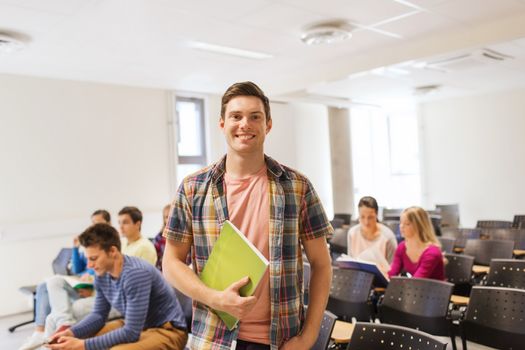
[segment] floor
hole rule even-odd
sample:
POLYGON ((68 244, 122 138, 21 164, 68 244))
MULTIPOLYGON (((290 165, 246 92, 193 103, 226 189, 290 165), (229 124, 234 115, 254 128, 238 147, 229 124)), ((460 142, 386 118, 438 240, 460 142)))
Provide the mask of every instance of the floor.
MULTIPOLYGON (((16 329, 14 333, 9 333, 8 328, 18 323, 31 319, 31 313, 26 313, 10 316, 0 317, 0 350, 16 350, 23 343, 24 339, 32 334, 33 329, 33 325, 31 324, 16 329)), ((493 348, 483 346, 468 342, 468 350, 488 350, 493 348)), ((461 341, 458 337, 457 340, 458 350, 461 350, 461 341)), ((446 350, 448 350, 453 348, 449 345, 446 350)), ((441 338, 445 341, 450 340, 447 338, 441 338)))

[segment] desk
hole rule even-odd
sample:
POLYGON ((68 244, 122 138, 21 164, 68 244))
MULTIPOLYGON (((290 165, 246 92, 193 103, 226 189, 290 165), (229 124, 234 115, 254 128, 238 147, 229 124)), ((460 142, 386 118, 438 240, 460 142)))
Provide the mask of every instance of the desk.
POLYGON ((469 297, 462 296, 456 295, 451 295, 450 301, 454 304, 460 306, 464 306, 468 305, 469 299, 469 297))
POLYGON ((473 265, 472 270, 474 274, 488 274, 489 270, 489 266, 475 265, 473 265))
POLYGON ((514 256, 521 256, 525 255, 525 250, 521 250, 518 249, 514 250, 513 251, 514 256))
POLYGON ((342 321, 336 320, 331 336, 335 343, 347 343, 350 341, 354 328, 354 324, 342 321))

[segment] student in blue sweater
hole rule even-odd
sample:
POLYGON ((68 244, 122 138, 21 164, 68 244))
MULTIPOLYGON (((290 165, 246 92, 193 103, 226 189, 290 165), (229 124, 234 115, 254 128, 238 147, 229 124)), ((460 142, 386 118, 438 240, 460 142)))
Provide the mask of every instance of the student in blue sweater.
POLYGON ((186 325, 183 313, 173 290, 155 267, 139 258, 126 256, 121 253, 121 245, 118 233, 112 226, 105 224, 97 224, 88 228, 79 238, 81 245, 85 247, 85 254, 88 260, 88 267, 95 271, 95 285, 96 291, 95 304, 91 314, 72 327, 56 334, 50 339, 56 343, 47 346, 51 349, 76 350, 91 350, 112 349, 118 345, 118 350, 153 350, 184 349, 187 339, 186 325), (124 315, 124 319, 113 321, 106 323, 111 306, 124 315))
MULTIPOLYGON (((36 290, 35 315, 35 329, 32 335, 26 339, 18 350, 24 350, 33 349, 44 341, 45 337, 45 333, 47 322, 47 318, 51 316, 54 322, 60 325, 75 323, 72 319, 67 317, 71 312, 71 303, 76 300, 90 296, 92 293, 92 289, 79 289, 75 290, 68 285, 61 276, 53 276, 38 285, 36 290)), ((72 253, 71 261, 71 269, 72 273, 85 279, 92 280, 93 271, 87 269, 87 260, 83 254, 79 250, 79 245, 75 237, 72 253)), ((102 208, 94 212, 91 216, 91 223, 111 223, 110 213, 102 208)))

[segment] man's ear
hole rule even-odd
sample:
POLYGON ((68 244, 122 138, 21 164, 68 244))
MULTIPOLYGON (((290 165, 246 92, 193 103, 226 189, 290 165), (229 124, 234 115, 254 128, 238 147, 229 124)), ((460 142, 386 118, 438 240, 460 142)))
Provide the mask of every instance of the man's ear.
POLYGON ((224 125, 225 121, 223 117, 221 116, 219 119, 219 126, 221 130, 224 130, 224 125))
POLYGON ((266 123, 266 133, 267 135, 270 131, 272 127, 272 119, 270 118, 266 123))
POLYGON ((109 252, 109 253, 113 258, 118 252, 118 248, 115 246, 111 246, 109 252))

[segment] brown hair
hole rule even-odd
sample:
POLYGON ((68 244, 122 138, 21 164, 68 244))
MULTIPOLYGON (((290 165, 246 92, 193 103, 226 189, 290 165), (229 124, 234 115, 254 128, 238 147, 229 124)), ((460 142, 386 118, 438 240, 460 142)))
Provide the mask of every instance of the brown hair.
POLYGON ((358 208, 365 207, 376 210, 375 211, 377 215, 378 213, 378 205, 376 199, 370 196, 366 196, 361 198, 358 204, 358 208))
POLYGON ((106 222, 107 223, 109 224, 111 221, 111 217, 110 213, 107 210, 101 209, 94 211, 91 216, 92 217, 97 215, 101 215, 106 222))
POLYGON ((229 101, 236 97, 241 96, 253 96, 258 98, 262 101, 264 108, 266 119, 267 122, 271 119, 270 106, 268 97, 266 97, 264 93, 255 83, 248 81, 244 82, 239 82, 232 85, 228 88, 222 97, 221 104, 221 119, 224 119, 225 115, 226 107, 229 101))
POLYGON ((142 222, 143 218, 142 213, 137 207, 130 206, 126 206, 119 211, 118 215, 125 215, 125 214, 129 215, 133 223, 137 223, 138 221, 142 222))
POLYGON ((121 248, 121 243, 119 235, 115 228, 108 224, 103 223, 99 223, 91 226, 86 229, 79 237, 79 241, 82 246, 86 247, 98 246, 107 253, 110 249, 114 245, 120 252, 121 248))

